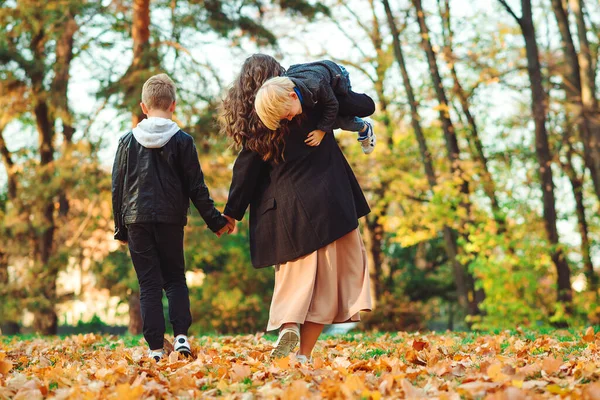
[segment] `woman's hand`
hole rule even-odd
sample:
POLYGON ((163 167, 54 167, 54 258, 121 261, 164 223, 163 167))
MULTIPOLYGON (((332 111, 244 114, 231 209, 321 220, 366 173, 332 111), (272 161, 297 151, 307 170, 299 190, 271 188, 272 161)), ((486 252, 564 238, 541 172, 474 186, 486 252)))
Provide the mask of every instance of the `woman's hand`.
POLYGON ((308 135, 306 140, 305 141, 306 144, 310 146, 319 146, 326 132, 321 130, 312 130, 308 135))

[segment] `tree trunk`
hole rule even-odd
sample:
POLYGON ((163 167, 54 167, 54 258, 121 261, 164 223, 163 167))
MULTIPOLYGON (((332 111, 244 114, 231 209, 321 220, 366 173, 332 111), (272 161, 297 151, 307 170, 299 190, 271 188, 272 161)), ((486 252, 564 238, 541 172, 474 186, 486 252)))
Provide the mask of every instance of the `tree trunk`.
POLYGON ((520 25, 525 42, 528 70, 531 86, 531 104, 535 127, 535 137, 536 151, 539 167, 539 174, 542 192, 543 214, 547 238, 551 247, 550 252, 557 274, 557 300, 566 305, 569 311, 572 300, 572 294, 569 265, 560 247, 556 223, 557 217, 556 213, 553 177, 551 166, 552 161, 546 128, 546 97, 543 87, 541 69, 538 50, 532 17, 531 4, 530 0, 521 0, 523 16, 519 19, 504 0, 498 0, 517 21, 520 25))
MULTIPOLYGON (((54 308, 56 300, 56 282, 58 271, 55 265, 50 265, 50 259, 53 249, 53 241, 55 228, 54 213, 54 203, 52 198, 42 198, 41 203, 41 213, 43 220, 43 226, 40 233, 36 236, 37 252, 38 257, 36 261, 38 272, 43 279, 41 293, 49 304, 41 307, 34 311, 34 329, 45 335, 53 335, 57 333, 57 323, 58 319, 54 308)), ((54 159, 54 122, 45 100, 38 99, 34 111, 39 138, 40 165, 49 168, 54 159)), ((45 169, 40 179, 48 182, 51 178, 51 170, 45 169)))
POLYGON ((589 230, 587 220, 583 194, 584 190, 583 185, 583 180, 576 171, 572 161, 574 151, 570 144, 568 139, 564 141, 568 147, 567 148, 566 162, 563 164, 563 168, 568 176, 572 186, 574 198, 576 203, 576 213, 578 221, 578 226, 581 238, 581 254, 584 267, 584 271, 587 281, 588 290, 592 292, 596 293, 598 286, 598 277, 595 273, 591 256, 591 246, 589 236, 589 230))
MULTIPOLYGON (((388 0, 382 0, 386 13, 388 23, 391 29, 395 56, 400 68, 406 93, 408 98, 411 112, 411 125, 415 133, 425 171, 430 186, 433 190, 436 184, 436 176, 427 142, 420 124, 420 116, 418 110, 418 103, 415 97, 413 88, 408 74, 402 49, 399 38, 399 33, 390 8, 388 0)), ((468 290, 466 284, 466 269, 457 259, 458 251, 458 247, 454 233, 449 227, 444 226, 443 233, 446 253, 451 261, 454 274, 455 283, 457 290, 457 295, 459 303, 463 309, 469 310, 468 290)))
MULTIPOLYGON (((131 76, 130 81, 134 98, 141 99, 142 86, 148 74, 150 45, 149 41, 150 35, 150 0, 133 0, 133 16, 132 20, 131 33, 133 41, 133 59, 130 71, 131 76)), ((139 106, 136 105, 132 111, 132 126, 135 126, 146 117, 142 112, 139 106)))
MULTIPOLYGON (((461 181, 461 192, 465 199, 460 204, 465 209, 468 221, 470 219, 469 184, 467 180, 460 164, 460 151, 454 127, 449 114, 449 106, 437 64, 435 52, 429 39, 429 30, 426 24, 423 8, 420 0, 411 0, 415 7, 421 34, 421 42, 427 57, 430 72, 439 105, 439 116, 442 124, 451 170, 461 181)), ((475 294, 475 289, 471 282, 475 281, 461 264, 459 271, 455 266, 455 272, 461 276, 457 281, 457 289, 464 291, 458 296, 465 298, 467 302, 469 315, 476 315, 480 314, 479 305, 479 300, 484 298, 483 292, 475 294), (465 288, 459 288, 458 285, 460 281, 465 282, 465 288)))
MULTIPOLYGON (((583 113, 589 129, 589 143, 591 163, 597 177, 600 181, 600 111, 598 101, 596 96, 595 69, 594 59, 587 36, 588 31, 586 25, 584 17, 584 0, 569 0, 569 5, 575 16, 580 49, 578 57, 580 70, 581 86, 581 98, 584 109, 583 113)), ((597 194, 600 200, 600 182, 594 182, 594 186, 597 194)))
MULTIPOLYGON (((73 116, 68 104, 68 86, 70 78, 70 67, 73 56, 73 52, 74 36, 79 27, 73 14, 69 14, 69 18, 63 25, 63 31, 56 44, 56 61, 54 67, 55 74, 51 88, 53 95, 56 117, 61 119, 63 132, 63 156, 69 157, 72 145, 72 141, 75 130, 73 124, 73 116)), ((67 216, 69 209, 69 203, 67 195, 64 191, 59 194, 59 216, 67 216)))
POLYGON ((6 171, 7 176, 8 192, 7 191, 8 197, 11 201, 15 200, 17 192, 17 183, 14 168, 14 163, 12 159, 11 155, 6 145, 3 135, 4 126, 0 126, 0 155, 1 159, 6 171))
POLYGON ((129 321, 128 330, 130 334, 135 335, 140 335, 143 331, 143 325, 141 313, 140 298, 139 291, 135 290, 130 293, 128 301, 129 309, 129 321))
POLYGON ((596 195, 600 201, 600 165, 596 160, 600 155, 594 146, 590 130, 592 122, 585 115, 582 90, 580 65, 570 29, 567 12, 563 6, 562 0, 552 0, 552 7, 558 24, 561 39, 561 43, 565 57, 565 61, 564 70, 561 70, 562 78, 567 100, 566 110, 568 114, 572 115, 579 132, 579 139, 583 145, 585 166, 589 169, 596 195))
POLYGON ((477 124, 471 111, 468 96, 461 84, 458 75, 455 64, 456 60, 453 51, 453 32, 451 26, 449 0, 445 0, 445 8, 442 10, 440 0, 438 0, 438 4, 442 21, 442 33, 444 37, 444 55, 449 66, 453 82, 453 91, 460 103, 463 112, 466 118, 470 133, 469 140, 474 148, 474 157, 479 163, 481 167, 482 181, 483 190, 490 199, 492 211, 500 233, 506 232, 505 213, 501 210, 496 193, 496 186, 493 178, 489 170, 488 163, 479 134, 477 124))

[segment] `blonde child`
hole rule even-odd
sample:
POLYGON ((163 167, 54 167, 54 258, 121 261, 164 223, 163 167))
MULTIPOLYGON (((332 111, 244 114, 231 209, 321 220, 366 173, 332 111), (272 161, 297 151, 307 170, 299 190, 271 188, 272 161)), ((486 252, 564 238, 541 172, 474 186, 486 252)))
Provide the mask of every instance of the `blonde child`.
POLYGON ((316 130, 310 132, 306 140, 307 145, 316 146, 320 144, 326 132, 339 128, 349 131, 357 132, 363 153, 369 154, 374 150, 376 139, 371 123, 360 118, 371 115, 375 109, 374 101, 365 94, 356 93, 352 91, 348 72, 344 67, 328 60, 304 64, 291 65, 285 76, 276 77, 266 81, 256 94, 255 105, 256 113, 267 128, 273 130, 279 128, 281 119, 291 120, 302 114, 304 109, 323 106, 322 116, 316 130))

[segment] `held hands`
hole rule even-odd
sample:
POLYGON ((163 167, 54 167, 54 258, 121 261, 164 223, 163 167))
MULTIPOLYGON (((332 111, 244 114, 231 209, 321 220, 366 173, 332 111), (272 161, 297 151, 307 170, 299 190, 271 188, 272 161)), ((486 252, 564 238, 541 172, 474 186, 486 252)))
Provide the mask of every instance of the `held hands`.
POLYGON ((306 140, 305 141, 306 144, 310 146, 319 146, 326 132, 321 130, 312 130, 308 135, 306 140))
POLYGON ((229 216, 225 215, 223 215, 227 220, 228 221, 226 225, 218 231, 216 233, 217 236, 220 237, 225 233, 229 234, 233 233, 237 233, 237 227, 235 219, 229 216))

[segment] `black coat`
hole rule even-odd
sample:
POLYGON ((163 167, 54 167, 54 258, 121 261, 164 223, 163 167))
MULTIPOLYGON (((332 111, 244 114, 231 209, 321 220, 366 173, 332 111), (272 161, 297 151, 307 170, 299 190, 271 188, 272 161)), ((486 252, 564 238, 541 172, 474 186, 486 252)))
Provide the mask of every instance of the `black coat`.
POLYGON ((145 148, 134 137, 132 131, 120 138, 112 173, 112 193, 113 213, 115 224, 115 239, 127 240, 126 225, 136 223, 162 223, 186 225, 190 198, 210 229, 216 232, 226 225, 227 221, 215 207, 204 180, 193 138, 184 132, 179 130, 162 148, 145 148))
POLYGON ((317 129, 327 132, 333 129, 339 110, 339 104, 337 96, 343 95, 347 95, 349 91, 349 81, 343 77, 341 68, 334 62, 326 60, 309 63, 292 65, 286 72, 286 76, 290 78, 302 95, 302 102, 303 110, 317 106, 322 107, 322 115, 320 120, 317 124, 317 129))
POLYGON ((341 151, 331 131, 327 133, 319 146, 311 147, 304 143, 308 133, 315 130, 323 109, 316 108, 303 113, 301 124, 291 123, 284 154, 285 161, 279 164, 263 162, 259 155, 247 149, 240 151, 233 168, 233 176, 228 201, 224 213, 238 220, 242 219, 250 204, 250 249, 253 266, 258 268, 286 262, 311 253, 333 242, 358 227, 358 219, 371 211, 352 170, 341 151))

